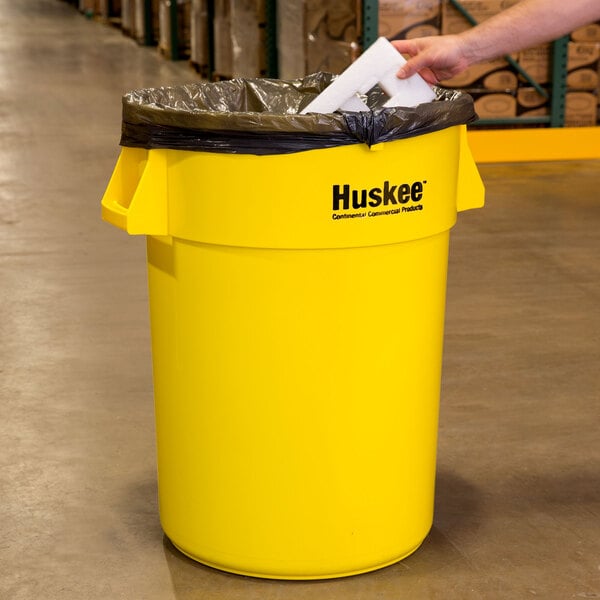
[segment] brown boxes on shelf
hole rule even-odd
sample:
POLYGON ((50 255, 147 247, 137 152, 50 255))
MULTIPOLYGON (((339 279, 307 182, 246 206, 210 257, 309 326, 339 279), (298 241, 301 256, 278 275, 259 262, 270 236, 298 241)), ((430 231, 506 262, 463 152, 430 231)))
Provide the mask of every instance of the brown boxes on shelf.
POLYGON ((168 58, 188 58, 190 53, 190 22, 191 4, 190 0, 159 0, 159 8, 158 12, 159 22, 159 35, 158 44, 160 52, 168 58), (177 2, 177 48, 172 48, 171 7, 171 2, 177 2))
MULTIPOLYGON (((568 45, 567 80, 567 87, 571 89, 584 90, 594 90, 598 88, 598 76, 600 53, 600 42, 580 41, 570 41, 568 45)), ((552 44, 545 44, 519 52, 519 63, 533 78, 539 84, 546 84, 551 81, 552 73, 552 44)), ((600 25, 598 30, 594 29, 586 34, 583 29, 573 33, 582 37, 595 35, 600 32, 600 25)))
POLYGON ((441 34, 441 0, 380 0, 378 12, 379 35, 392 39, 407 39, 441 34))
POLYGON ((577 91, 568 91, 566 95, 565 108, 565 126, 570 127, 590 127, 595 126, 597 122, 598 102, 598 97, 595 92, 577 91))
POLYGON ((549 97, 542 96, 534 87, 524 86, 518 89, 516 97, 517 99, 517 115, 521 117, 533 117, 546 116, 550 114, 550 90, 544 87, 549 97))
MULTIPOLYGON (((568 45, 567 76, 567 91, 565 101, 565 127, 588 127, 595 126, 597 122, 600 57, 600 42, 584 41, 570 41, 568 45)), ((583 29, 572 33, 575 37, 591 39, 598 31, 590 26, 584 33, 583 29)))
MULTIPOLYGON (((572 41, 568 43, 567 84, 568 89, 585 90, 596 90, 598 86, 598 77, 600 53, 600 42, 576 42, 572 41)), ((533 78, 539 84, 546 84, 551 81, 552 71, 552 44, 546 44, 519 52, 519 63, 533 78)))
POLYGON ((440 82, 444 87, 455 88, 468 88, 501 91, 514 91, 517 89, 518 81, 517 75, 510 69, 508 63, 503 59, 496 59, 496 60, 472 66, 453 78, 440 82))
POLYGON ((361 19, 360 4, 355 0, 305 0, 306 52, 306 69, 307 73, 326 71, 334 73, 341 73, 359 55, 359 47, 358 43, 361 19))
POLYGON ((306 51, 305 47, 307 34, 305 24, 305 7, 304 0, 278 0, 276 12, 277 18, 276 28, 277 34, 278 68, 280 78, 285 80, 299 78, 308 74, 306 63, 306 51))
POLYGON ((132 22, 131 34, 138 43, 143 44, 147 43, 151 45, 157 43, 159 38, 159 0, 133 0, 134 7, 133 24, 132 22), (150 23, 145 23, 148 17, 150 23), (147 2, 149 11, 147 14, 147 2))
POLYGON ((581 68, 568 73, 567 76, 567 90, 590 91, 594 91, 598 90, 599 84, 599 74, 597 69, 585 68, 581 68))
POLYGON ((265 25, 266 17, 264 0, 214 0, 214 18, 213 22, 214 42, 215 78, 222 78, 241 77, 248 78, 259 77, 265 74, 266 60, 265 25))
POLYGON ((191 0, 190 44, 190 61, 192 65, 203 78, 209 78, 210 59, 209 30, 210 25, 208 11, 208 0, 191 0))
MULTIPOLYGON (((518 78, 504 59, 500 58, 491 61, 471 66, 465 71, 453 78, 442 82, 444 86, 452 88, 467 88, 514 92, 517 88, 518 78)), ((484 21, 512 5, 516 4, 518 0, 462 0, 461 3, 466 10, 478 23, 484 21)), ((468 20, 447 0, 443 0, 441 15, 441 34, 455 34, 467 30, 472 27, 468 20)))
POLYGON ((104 20, 113 23, 120 23, 121 19, 121 13, 122 9, 121 4, 121 0, 98 0, 99 12, 100 17, 104 20))
MULTIPOLYGON (((470 15, 479 23, 495 15, 518 2, 518 0, 461 0, 461 4, 470 15)), ((472 26, 466 18, 447 0, 443 0, 442 7, 442 34, 454 34, 459 33, 468 29, 472 26)))
POLYGON ((121 28, 123 33, 127 35, 133 35, 134 24, 135 20, 135 0, 121 0, 121 28))
POLYGON ((600 42, 600 22, 596 22, 582 27, 575 30, 571 32, 570 36, 571 40, 581 42, 600 42))
MULTIPOLYGON (((547 84, 551 81, 552 67, 552 44, 544 44, 529 48, 518 53, 518 64, 533 78, 535 82, 541 85, 547 84)), ((525 82, 524 85, 532 85, 529 83, 525 82)), ((525 78, 520 77, 523 82, 525 78)))
POLYGON ((338 74, 345 70, 360 53, 359 41, 361 18, 361 4, 356 0, 280 0, 277 5, 277 36, 279 76, 283 79, 290 79, 321 71, 325 71, 338 74))
POLYGON ((493 119, 512 118, 517 116, 517 101, 514 92, 503 92, 475 89, 467 89, 466 91, 473 97, 475 110, 480 119, 493 119))
MULTIPOLYGON (((566 74, 567 91, 565 99, 565 127, 595 126, 597 118, 597 92, 599 84, 600 42, 578 42, 570 41, 568 46, 567 76, 566 74)), ((520 54, 520 62, 534 77, 538 83, 549 83, 551 79, 550 71, 551 59, 551 45, 546 45, 520 54), (526 61, 522 58, 524 54, 528 57, 526 61)), ((517 112, 519 116, 528 117, 546 115, 550 114, 550 101, 544 99, 535 89, 524 86, 518 90, 517 97, 518 105, 517 112)))
POLYGON ((599 83, 600 53, 600 42, 578 42, 570 41, 568 45, 567 76, 567 87, 569 90, 586 91, 594 91, 598 89, 599 83))

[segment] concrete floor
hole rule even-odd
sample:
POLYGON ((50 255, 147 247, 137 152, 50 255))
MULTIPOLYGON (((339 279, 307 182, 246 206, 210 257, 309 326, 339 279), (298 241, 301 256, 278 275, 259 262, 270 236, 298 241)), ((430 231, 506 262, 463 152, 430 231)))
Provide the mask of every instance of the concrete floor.
POLYGON ((488 193, 486 209, 462 214, 452 236, 439 447, 435 526, 420 550, 403 562, 374 573, 340 580, 302 583, 268 581, 226 574, 195 563, 178 553, 163 536, 158 519, 144 240, 123 234, 99 220, 99 202, 118 155, 121 94, 131 89, 197 80, 187 64, 170 64, 153 49, 140 48, 117 30, 86 19, 61 0, 0 0, 0 517, 0 599, 5 600, 87 600, 382 599, 600 599, 600 165, 597 161, 482 166, 488 193))

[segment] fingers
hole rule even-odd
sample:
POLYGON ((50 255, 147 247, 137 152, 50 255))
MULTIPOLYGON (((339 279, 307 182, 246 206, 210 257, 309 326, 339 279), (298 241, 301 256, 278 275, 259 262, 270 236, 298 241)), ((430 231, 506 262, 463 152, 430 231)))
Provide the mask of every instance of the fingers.
POLYGON ((440 82, 440 80, 432 70, 428 68, 424 68, 417 71, 425 81, 431 85, 438 85, 440 82))
POLYGON ((426 55, 420 53, 408 59, 406 63, 398 69, 397 76, 398 78, 403 79, 407 78, 417 73, 419 73, 424 79, 430 83, 436 83, 437 81, 431 69, 430 70, 431 65, 426 55))
POLYGON ((396 73, 397 77, 401 79, 405 79, 413 75, 419 71, 414 65, 415 61, 411 59, 404 64, 396 73))
POLYGON ((410 56, 414 56, 418 52, 418 48, 414 41, 409 39, 405 39, 401 40, 394 40, 390 43, 395 47, 398 52, 402 54, 406 54, 410 56))
POLYGON ((426 64, 419 53, 420 49, 415 40, 395 40, 391 42, 399 53, 408 55, 409 57, 406 63, 398 70, 397 75, 398 78, 403 79, 410 77, 421 70, 426 64))

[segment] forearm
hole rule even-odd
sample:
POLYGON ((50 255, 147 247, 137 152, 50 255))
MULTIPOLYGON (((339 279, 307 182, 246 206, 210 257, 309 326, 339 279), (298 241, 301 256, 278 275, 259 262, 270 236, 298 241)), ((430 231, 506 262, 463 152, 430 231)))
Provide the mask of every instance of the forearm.
POLYGON ((553 40, 581 26, 600 19, 600 0, 522 0, 516 4, 482 23, 478 26, 459 35, 465 56, 470 64, 484 61, 553 40))
POLYGON ((429 83, 435 83, 449 79, 458 74, 473 64, 486 61, 530 47, 554 40, 585 24, 600 20, 600 0, 522 0, 511 7, 484 21, 479 25, 457 35, 433 36, 392 42, 398 51, 409 56, 409 60, 398 72, 398 77, 407 78, 418 71, 429 83))

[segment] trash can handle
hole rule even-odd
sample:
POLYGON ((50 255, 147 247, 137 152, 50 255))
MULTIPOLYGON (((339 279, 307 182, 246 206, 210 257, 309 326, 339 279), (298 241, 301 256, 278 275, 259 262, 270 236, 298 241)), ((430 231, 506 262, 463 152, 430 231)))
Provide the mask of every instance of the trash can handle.
POLYGON ((483 207, 484 203, 485 193, 484 186, 479 173, 468 144, 466 125, 460 125, 459 159, 458 166, 458 174, 456 198, 457 198, 457 209, 459 212, 465 210, 483 207))
POLYGON ((168 216, 166 174, 166 151, 157 149, 153 150, 125 147, 121 151, 119 158, 102 200, 102 219, 131 234, 155 235, 159 236, 168 235, 168 216))

